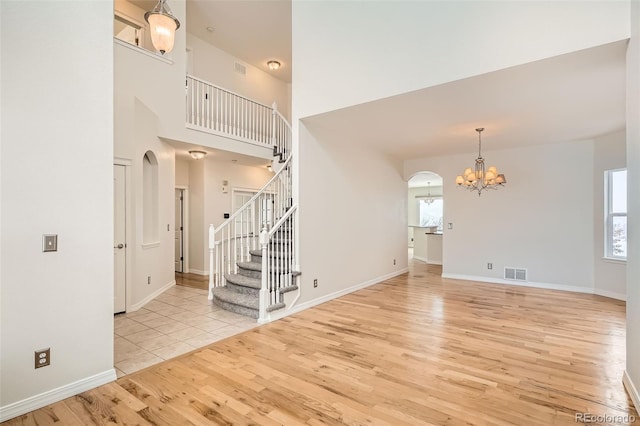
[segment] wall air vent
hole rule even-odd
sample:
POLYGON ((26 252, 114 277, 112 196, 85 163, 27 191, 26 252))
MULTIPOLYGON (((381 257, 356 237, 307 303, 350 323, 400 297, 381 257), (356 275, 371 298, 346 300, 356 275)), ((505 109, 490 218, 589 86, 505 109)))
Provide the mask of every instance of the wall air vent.
POLYGON ((519 268, 513 268, 505 267, 504 272, 504 278, 508 280, 523 281, 527 281, 527 269, 519 268))
POLYGON ((246 75, 246 68, 245 66, 241 64, 236 62, 234 65, 234 68, 235 72, 244 76, 246 75))

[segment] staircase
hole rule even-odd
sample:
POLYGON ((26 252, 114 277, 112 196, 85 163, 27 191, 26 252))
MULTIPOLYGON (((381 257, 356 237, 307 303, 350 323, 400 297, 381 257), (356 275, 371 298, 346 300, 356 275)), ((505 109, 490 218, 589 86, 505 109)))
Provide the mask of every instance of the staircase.
POLYGON ((291 127, 273 105, 271 124, 265 128, 271 133, 270 144, 273 148, 274 159, 272 167, 276 173, 266 185, 228 219, 216 228, 210 224, 209 231, 209 299, 224 309, 254 318, 263 323, 271 320, 271 313, 286 307, 284 294, 298 290, 297 278, 300 274, 297 264, 296 224, 297 216, 297 205, 293 202, 292 184, 291 127))
MULTIPOLYGON (((258 320, 260 316, 260 294, 262 287, 263 255, 263 249, 249 250, 250 258, 248 262, 237 262, 237 273, 225 274, 226 285, 212 288, 213 303, 227 310, 241 314, 258 320)), ((268 269, 272 272, 273 278, 279 280, 278 285, 271 286, 268 298, 269 302, 265 308, 268 313, 285 308, 284 294, 298 289, 296 278, 301 274, 294 270, 289 263, 288 253, 279 250, 279 246, 286 247, 292 247, 291 234, 291 220, 287 220, 286 224, 282 227, 280 236, 269 241, 270 250, 264 262, 272 267, 268 269)))

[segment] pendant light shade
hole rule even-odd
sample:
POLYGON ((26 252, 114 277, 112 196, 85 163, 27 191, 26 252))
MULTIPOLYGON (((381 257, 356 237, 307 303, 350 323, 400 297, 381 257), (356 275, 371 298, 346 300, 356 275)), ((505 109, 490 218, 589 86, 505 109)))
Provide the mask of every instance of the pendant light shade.
POLYGON ((159 0, 158 4, 152 10, 145 13, 144 18, 149 24, 151 37, 154 48, 164 54, 171 51, 174 45, 176 31, 180 26, 180 22, 172 14, 165 0, 159 0))

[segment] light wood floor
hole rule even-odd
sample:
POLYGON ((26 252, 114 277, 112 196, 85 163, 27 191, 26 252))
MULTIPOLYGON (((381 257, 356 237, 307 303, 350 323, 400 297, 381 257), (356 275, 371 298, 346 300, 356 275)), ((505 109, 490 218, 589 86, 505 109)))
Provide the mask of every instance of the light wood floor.
POLYGON ((415 262, 406 274, 152 367, 8 422, 8 424, 148 424, 161 425, 212 424, 309 425, 332 424, 418 425, 425 424, 534 425, 575 424, 575 414, 586 412, 596 415, 621 416, 628 414, 638 417, 621 384, 625 352, 625 303, 597 296, 441 279, 439 268, 415 262))
POLYGON ((208 290, 208 276, 199 275, 197 274, 175 272, 176 285, 178 285, 205 290, 208 290))

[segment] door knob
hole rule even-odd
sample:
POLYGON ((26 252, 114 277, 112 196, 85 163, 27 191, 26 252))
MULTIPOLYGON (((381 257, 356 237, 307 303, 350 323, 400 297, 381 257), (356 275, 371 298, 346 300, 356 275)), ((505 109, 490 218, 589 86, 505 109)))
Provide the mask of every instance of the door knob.
POLYGON ((116 246, 118 249, 122 249, 124 246, 125 245, 121 243, 116 246))

